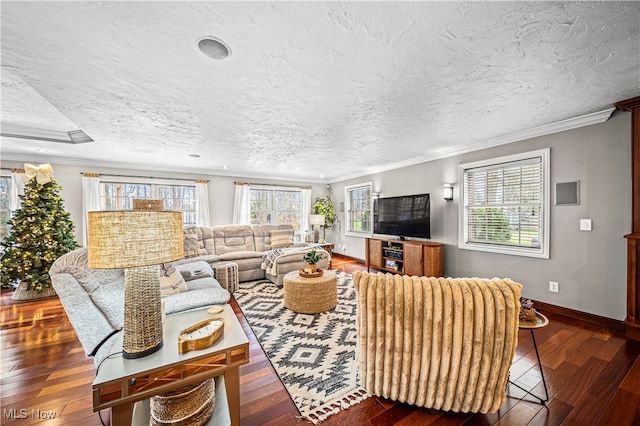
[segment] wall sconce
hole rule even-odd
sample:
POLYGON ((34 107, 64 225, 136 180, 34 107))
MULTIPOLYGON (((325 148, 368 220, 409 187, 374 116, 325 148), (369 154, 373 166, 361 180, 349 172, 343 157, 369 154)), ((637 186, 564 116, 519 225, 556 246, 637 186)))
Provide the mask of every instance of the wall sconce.
POLYGON ((373 192, 372 194, 372 198, 375 199, 381 198, 380 197, 380 193, 378 192, 373 192))
POLYGON ((451 184, 444 184, 443 187, 443 197, 446 201, 450 201, 453 200, 453 185, 451 184))

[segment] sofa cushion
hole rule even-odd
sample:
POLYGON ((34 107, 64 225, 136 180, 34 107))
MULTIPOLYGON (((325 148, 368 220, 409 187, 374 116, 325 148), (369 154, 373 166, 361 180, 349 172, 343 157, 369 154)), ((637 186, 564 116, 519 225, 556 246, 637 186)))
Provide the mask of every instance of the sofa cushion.
POLYGON ((257 259, 261 261, 264 253, 255 251, 238 251, 236 252, 231 252, 221 255, 220 256, 221 261, 233 261, 237 263, 240 261, 247 259, 257 259))
MULTIPOLYGON (((209 277, 213 278, 214 276, 213 270, 209 264, 205 261, 201 260, 196 261, 176 263, 175 261, 173 264, 183 277, 185 281, 189 281, 205 277, 209 277)), ((220 257, 213 255, 218 259, 220 257)))
POLYGON ((187 286, 181 272, 176 269, 172 264, 168 263, 160 265, 160 274, 159 278, 160 286, 160 291, 161 297, 165 297, 171 295, 186 291, 188 290, 187 286))
POLYGON ((214 288, 222 288, 221 284, 214 278, 208 277, 199 278, 194 280, 188 281, 187 284, 189 291, 201 289, 214 288))
POLYGON ((204 247, 202 236, 202 231, 197 227, 189 227, 184 229, 183 233, 184 237, 183 246, 184 257, 192 257, 202 255, 206 255, 207 253, 204 247))
POLYGON ((274 249, 290 247, 293 243, 293 230, 270 230, 270 235, 271 249, 274 249))
POLYGON ((124 322, 124 280, 114 280, 97 286, 94 290, 88 293, 91 299, 95 305, 109 321, 115 329, 122 329, 124 322))
POLYGON ((271 249, 270 234, 272 230, 279 230, 278 226, 269 224, 264 224, 260 225, 253 225, 252 228, 255 244, 255 251, 263 252, 271 249))
POLYGON ((228 302, 230 297, 230 293, 226 289, 209 287, 209 288, 194 289, 194 290, 173 295, 165 299, 165 311, 167 315, 177 312, 180 312, 205 306, 215 304, 224 304, 228 302))
POLYGON ((209 255, 191 257, 180 259, 171 263, 179 269, 187 282, 188 280, 188 276, 190 273, 185 274, 181 269, 180 265, 185 265, 190 264, 194 262, 201 261, 207 262, 210 266, 214 264, 221 261, 220 256, 213 254, 207 254, 209 255))
POLYGON ((253 233, 251 226, 245 225, 219 225, 212 228, 214 243, 215 241, 215 254, 221 255, 226 253, 242 251, 256 251, 253 233))

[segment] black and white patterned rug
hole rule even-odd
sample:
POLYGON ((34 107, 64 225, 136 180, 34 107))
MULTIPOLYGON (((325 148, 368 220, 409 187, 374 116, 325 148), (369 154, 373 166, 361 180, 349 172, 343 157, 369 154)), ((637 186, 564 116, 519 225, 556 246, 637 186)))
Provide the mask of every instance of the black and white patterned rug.
POLYGON ((300 314, 283 307, 283 289, 268 281, 241 283, 234 296, 249 324, 295 404, 304 418, 316 424, 330 416, 363 400, 369 396, 359 386, 355 356, 356 336, 356 309, 355 292, 350 275, 343 273, 337 273, 338 302, 334 310, 318 314, 300 314))

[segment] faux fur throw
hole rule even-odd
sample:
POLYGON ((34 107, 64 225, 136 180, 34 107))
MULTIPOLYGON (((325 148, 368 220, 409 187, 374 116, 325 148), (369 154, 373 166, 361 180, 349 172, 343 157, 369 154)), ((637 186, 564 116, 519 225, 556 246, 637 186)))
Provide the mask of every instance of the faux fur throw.
POLYGON ((372 274, 358 271, 352 276, 357 294, 357 355, 361 384, 368 393, 410 404, 447 411, 488 413, 497 411, 506 399, 506 384, 517 341, 521 286, 509 279, 443 278, 412 277, 392 274, 372 274))

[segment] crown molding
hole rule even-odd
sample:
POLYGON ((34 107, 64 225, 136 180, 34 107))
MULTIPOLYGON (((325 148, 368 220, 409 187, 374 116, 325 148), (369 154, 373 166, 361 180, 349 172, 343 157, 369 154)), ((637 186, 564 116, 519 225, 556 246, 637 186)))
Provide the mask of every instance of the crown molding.
POLYGON ((368 168, 363 171, 337 177, 330 180, 330 183, 334 183, 414 165, 427 162, 450 157, 502 145, 521 141, 574 129, 604 122, 608 120, 616 108, 612 107, 604 110, 532 128, 492 138, 482 141, 474 141, 474 143, 448 150, 442 150, 432 154, 413 158, 409 160, 381 166, 368 168))
POLYGON ((276 176, 257 173, 241 174, 227 170, 213 171, 209 168, 168 167, 149 165, 142 165, 138 163, 120 163, 104 161, 97 161, 40 155, 1 154, 4 160, 19 161, 44 162, 89 167, 100 167, 120 169, 130 169, 150 171, 158 171, 182 173, 198 173, 213 176, 222 176, 277 180, 282 181, 318 183, 336 183, 384 172, 463 154, 497 146, 561 132, 604 122, 609 119, 615 108, 608 109, 568 119, 481 141, 477 141, 455 149, 443 150, 403 161, 364 169, 356 172, 332 178, 322 179, 315 178, 276 176))
POLYGON ((64 157, 59 157, 48 155, 31 155, 8 153, 2 153, 2 160, 8 161, 55 164, 83 167, 105 168, 110 169, 149 171, 173 173, 183 173, 192 175, 219 176, 248 179, 250 178, 254 179, 271 180, 300 183, 301 182, 309 183, 326 184, 327 180, 299 177, 275 176, 272 174, 248 173, 240 173, 228 170, 212 171, 210 167, 169 167, 154 165, 146 165, 138 163, 129 163, 102 161, 97 161, 64 157))

